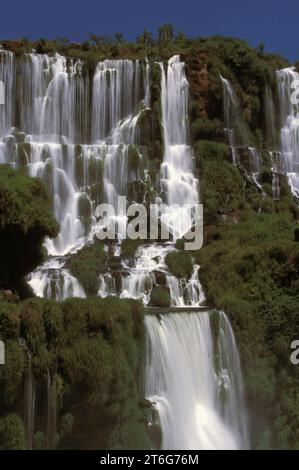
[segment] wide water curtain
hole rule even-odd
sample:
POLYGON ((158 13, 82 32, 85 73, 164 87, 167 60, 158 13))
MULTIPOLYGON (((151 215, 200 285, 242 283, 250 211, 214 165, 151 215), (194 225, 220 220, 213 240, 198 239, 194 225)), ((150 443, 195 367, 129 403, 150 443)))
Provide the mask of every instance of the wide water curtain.
POLYGON ((158 411, 163 434, 163 449, 239 449, 248 447, 246 412, 244 402, 242 377, 237 349, 232 331, 227 317, 221 312, 200 313, 177 313, 162 315, 160 321, 155 315, 147 316, 146 321, 148 336, 146 384, 146 393, 158 411), (212 321, 217 324, 217 335, 212 334, 212 321))
POLYGON ((9 163, 16 167, 27 166, 29 174, 43 179, 52 198, 53 212, 60 225, 60 232, 56 240, 45 240, 49 255, 56 256, 31 275, 30 283, 36 294, 60 299, 68 296, 72 293, 84 296, 82 289, 68 271, 64 269, 64 256, 77 250, 93 237, 95 225, 94 211, 96 206, 103 201, 111 203, 117 210, 117 195, 127 195, 128 182, 142 179, 142 155, 136 149, 139 161, 131 170, 128 159, 136 141, 135 131, 139 115, 149 104, 149 66, 147 61, 113 60, 99 63, 92 78, 79 59, 69 59, 58 54, 53 56, 31 53, 17 58, 10 52, 0 51, 0 78, 6 84, 5 111, 2 105, 0 112, 0 130, 2 138, 0 145, 0 162, 9 163))

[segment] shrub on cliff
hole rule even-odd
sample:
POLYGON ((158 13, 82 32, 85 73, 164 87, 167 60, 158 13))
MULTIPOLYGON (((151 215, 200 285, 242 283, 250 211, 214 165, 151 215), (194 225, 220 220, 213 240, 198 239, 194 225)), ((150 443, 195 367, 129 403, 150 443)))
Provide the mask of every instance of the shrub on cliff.
POLYGON ((103 299, 95 298, 86 299, 69 299, 61 303, 40 299, 28 299, 12 307, 5 301, 0 302, 0 338, 4 341, 6 349, 6 363, 1 366, 0 387, 0 438, 2 429, 7 430, 7 440, 3 439, 7 448, 15 448, 22 445, 20 420, 18 416, 7 421, 6 415, 11 409, 18 410, 24 406, 24 385, 31 370, 35 386, 35 395, 36 403, 35 414, 38 431, 35 445, 38 449, 43 446, 42 434, 46 435, 44 412, 47 408, 46 395, 49 373, 52 378, 52 386, 56 392, 57 415, 67 418, 59 420, 57 428, 57 441, 60 448, 106 448, 110 444, 117 448, 128 445, 137 448, 151 448, 142 411, 139 406, 143 363, 143 352, 145 336, 143 307, 140 302, 133 300, 120 300, 112 297, 103 299), (16 333, 20 324, 20 336, 16 333))
POLYGON ((17 414, 11 413, 6 416, 1 418, 0 419, 0 450, 26 450, 25 434, 24 427, 22 420, 17 414))
POLYGON ((224 136, 223 125, 220 120, 216 119, 211 120, 205 117, 201 117, 193 122, 191 128, 191 134, 194 142, 200 139, 215 140, 222 140, 224 136))
POLYGON ((223 143, 206 140, 199 140, 194 146, 195 154, 198 160, 213 160, 211 159, 222 160, 220 159, 230 160, 230 151, 229 146, 223 143))
POLYGON ((17 290, 20 286, 25 275, 34 269, 43 259, 42 244, 45 236, 54 237, 58 234, 58 224, 51 215, 50 204, 46 191, 42 183, 37 179, 28 177, 21 171, 17 171, 5 165, 1 165, 0 170, 0 242, 1 246, 0 259, 0 276, 1 288, 13 288, 17 290))
POLYGON ((189 278, 192 273, 192 262, 188 253, 181 251, 175 251, 167 254, 165 261, 170 271, 175 277, 180 278, 184 277, 189 278))
POLYGON ((87 295, 96 295, 99 287, 98 279, 101 272, 102 271, 106 256, 103 243, 95 239, 95 242, 85 246, 79 251, 68 259, 66 266, 78 280, 82 286, 87 295))
POLYGON ((156 287, 152 292, 150 302, 151 305, 155 307, 159 307, 164 308, 169 307, 171 303, 171 299, 170 294, 168 289, 164 287, 156 287))
POLYGON ((203 175, 201 189, 202 195, 202 199, 204 206, 204 212, 209 221, 215 220, 221 214, 228 214, 242 208, 245 202, 244 183, 242 178, 238 169, 230 164, 226 161, 211 160, 203 163, 203 175))

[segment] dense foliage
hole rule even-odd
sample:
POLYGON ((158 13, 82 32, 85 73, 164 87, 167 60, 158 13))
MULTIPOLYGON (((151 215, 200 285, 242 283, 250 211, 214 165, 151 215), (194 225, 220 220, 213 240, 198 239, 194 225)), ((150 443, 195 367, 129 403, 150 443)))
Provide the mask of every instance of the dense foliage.
POLYGON ((104 249, 104 244, 96 239, 95 241, 85 246, 79 251, 67 260, 66 266, 77 279, 82 286, 87 295, 96 295, 98 291, 98 280, 100 272, 103 270, 104 264, 106 257, 104 249))
POLYGON ((28 420, 22 410, 28 406, 28 396, 24 395, 24 387, 31 371, 34 378, 36 408, 35 425, 33 431, 35 448, 50 446, 47 410, 47 402, 49 398, 48 377, 51 376, 51 386, 54 390, 56 403, 53 413, 57 413, 57 429, 54 429, 54 446, 60 448, 149 448, 150 444, 142 409, 139 405, 139 397, 142 374, 144 338, 143 307, 139 302, 112 298, 102 299, 90 297, 88 300, 72 299, 60 303, 38 299, 28 299, 18 304, 12 304, 4 301, 0 301, 0 338, 6 342, 6 363, 0 371, 0 436, 5 436, 1 442, 1 448, 26 448, 24 429, 28 427, 28 420), (16 410, 18 414, 10 414, 16 410))
POLYGON ((38 179, 31 178, 25 175, 22 171, 13 169, 4 165, 0 165, 0 242, 1 246, 0 257, 0 286, 3 288, 11 288, 22 291, 21 287, 24 276, 35 268, 43 260, 42 243, 45 236, 53 237, 57 235, 59 227, 55 220, 52 216, 49 198, 43 185, 38 179))

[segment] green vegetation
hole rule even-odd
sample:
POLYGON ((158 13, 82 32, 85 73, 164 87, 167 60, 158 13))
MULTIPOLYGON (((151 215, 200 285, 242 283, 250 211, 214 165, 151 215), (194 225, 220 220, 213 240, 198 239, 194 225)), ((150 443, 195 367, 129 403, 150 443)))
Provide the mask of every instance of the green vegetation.
POLYGON ((66 266, 70 271, 79 281, 87 295, 96 295, 98 290, 99 285, 98 278, 103 269, 104 264, 106 259, 106 255, 104 249, 104 243, 96 239, 91 243, 84 247, 75 254, 70 257, 67 261, 66 266))
POLYGON ((170 271, 175 277, 180 278, 184 277, 189 278, 192 273, 192 262, 189 255, 185 252, 179 251, 173 251, 166 255, 165 261, 170 271))
POLYGON ((12 413, 0 418, 0 450, 26 450, 24 425, 20 417, 13 413, 12 413))
POLYGON ((209 119, 205 117, 202 117, 197 119, 192 123, 191 130, 192 137, 194 141, 198 141, 200 139, 207 139, 207 140, 211 139, 220 140, 224 138, 223 125, 219 119, 209 119))
POLYGON ((203 201, 204 201, 204 212, 207 217, 208 221, 215 220, 219 214, 229 214, 242 208, 244 204, 244 183, 242 178, 238 169, 234 167, 226 161, 210 161, 204 162, 203 167, 203 180, 201 188, 203 201))
POLYGON ((164 308, 169 307, 171 303, 171 299, 170 295, 169 290, 168 288, 159 286, 154 288, 151 295, 150 304, 155 307, 159 307, 164 308))
POLYGON ((42 391, 46 384, 48 370, 50 371, 56 396, 58 421, 56 442, 59 448, 143 448, 151 448, 142 410, 139 406, 140 381, 142 377, 144 338, 143 308, 140 302, 129 300, 120 300, 113 298, 100 299, 91 297, 87 300, 79 299, 70 299, 60 303, 39 299, 28 299, 18 304, 9 304, 5 301, 0 302, 0 337, 6 344, 6 364, 1 366, 0 387, 1 416, 0 421, 1 448, 25 448, 24 429, 24 419, 22 415, 7 414, 11 409, 21 410, 24 397, 24 381, 28 373, 28 358, 26 347, 32 352, 32 371, 37 385, 36 392, 37 413, 41 415, 35 420, 34 439, 34 448, 44 448, 46 431, 42 424, 44 421, 43 414, 47 408, 45 395, 42 391), (26 348, 18 341, 21 336, 26 348))
POLYGON ((143 240, 140 239, 132 240, 128 238, 122 240, 122 244, 121 245, 122 249, 121 253, 123 258, 133 258, 135 255, 136 251, 141 244, 142 246, 143 240))
POLYGON ((42 243, 45 236, 53 237, 57 235, 59 227, 57 223, 51 214, 50 207, 50 203, 45 189, 41 182, 37 179, 28 177, 20 170, 17 171, 5 165, 0 165, 0 242, 1 246, 0 261, 0 287, 14 289, 19 291, 21 295, 24 291, 23 279, 25 275, 32 271, 43 259, 42 243))
POLYGON ((195 154, 200 163, 201 160, 205 161, 214 159, 218 160, 223 159, 227 160, 231 162, 231 153, 229 148, 227 144, 213 141, 205 140, 199 140, 194 147, 195 154))

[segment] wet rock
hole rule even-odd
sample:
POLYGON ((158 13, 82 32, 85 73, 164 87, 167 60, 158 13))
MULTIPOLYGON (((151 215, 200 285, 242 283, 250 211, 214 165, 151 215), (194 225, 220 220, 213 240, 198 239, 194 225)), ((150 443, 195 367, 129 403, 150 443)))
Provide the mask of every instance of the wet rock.
POLYGON ((166 276, 164 272, 157 270, 154 271, 155 281, 157 285, 166 286, 167 284, 166 276))
POLYGON ((2 289, 2 294, 3 298, 9 302, 14 303, 18 303, 20 300, 19 296, 8 289, 4 289, 3 291, 2 289))
POLYGON ((144 396, 139 402, 139 407, 142 408, 152 408, 152 402, 146 398, 144 396))

